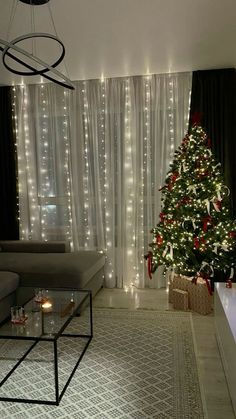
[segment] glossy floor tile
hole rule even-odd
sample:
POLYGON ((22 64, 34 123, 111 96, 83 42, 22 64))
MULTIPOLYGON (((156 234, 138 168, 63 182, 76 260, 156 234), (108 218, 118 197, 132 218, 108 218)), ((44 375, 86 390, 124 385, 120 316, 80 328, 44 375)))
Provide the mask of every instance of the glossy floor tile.
MULTIPOLYGON (((200 383, 204 397, 208 419, 236 419, 233 410, 222 365, 215 334, 214 323, 214 313, 204 316, 193 312, 193 328, 195 340, 197 358, 199 371, 200 383)), ((126 291, 119 289, 102 289, 97 295, 94 300, 94 307, 121 308, 133 310, 173 310, 172 304, 168 304, 168 294, 166 289, 137 289, 133 287, 126 291)))

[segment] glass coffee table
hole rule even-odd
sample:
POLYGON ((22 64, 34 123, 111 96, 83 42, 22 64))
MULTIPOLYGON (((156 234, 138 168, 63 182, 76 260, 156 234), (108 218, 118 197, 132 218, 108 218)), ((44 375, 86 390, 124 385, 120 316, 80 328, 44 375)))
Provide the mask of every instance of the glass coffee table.
POLYGON ((24 304, 25 322, 21 324, 12 324, 10 317, 0 326, 0 369, 4 371, 3 375, 0 379, 0 400, 3 401, 59 405, 62 398, 93 336, 92 305, 92 293, 88 290, 48 289, 43 298, 38 301, 34 297, 24 304), (67 360, 73 358, 72 371, 67 369, 63 374, 64 379, 60 380, 60 356, 64 357, 64 365, 68 364, 67 360), (46 397, 42 396, 38 397, 37 388, 47 388, 47 379, 49 372, 49 363, 51 367, 51 375, 48 379, 52 387, 52 391, 47 391, 46 397), (30 382, 34 382, 36 391, 31 392, 30 382), (15 353, 19 348, 19 354, 13 356, 11 352, 15 353), (25 391, 21 390, 25 382, 25 391), (44 345, 48 345, 45 352, 44 345), (17 386, 20 391, 17 395, 17 386), (4 392, 4 387, 9 387, 4 392), (67 342, 72 346, 66 346, 67 342), (27 395, 27 387, 30 391, 27 395), (53 397, 49 399, 49 393, 53 397), (20 375, 22 372, 22 380, 20 375))

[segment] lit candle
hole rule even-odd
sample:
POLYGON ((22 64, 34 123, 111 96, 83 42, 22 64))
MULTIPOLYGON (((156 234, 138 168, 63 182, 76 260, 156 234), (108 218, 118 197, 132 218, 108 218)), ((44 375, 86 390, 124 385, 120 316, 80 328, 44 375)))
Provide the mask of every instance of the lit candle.
POLYGON ((48 300, 46 301, 42 304, 42 308, 43 312, 47 313, 52 312, 52 302, 48 300))

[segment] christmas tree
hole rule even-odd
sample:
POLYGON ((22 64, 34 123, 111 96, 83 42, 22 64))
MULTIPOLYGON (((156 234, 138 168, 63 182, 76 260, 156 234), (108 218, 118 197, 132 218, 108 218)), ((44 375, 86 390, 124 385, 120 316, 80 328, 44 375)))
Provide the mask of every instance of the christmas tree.
POLYGON ((148 269, 150 278, 159 265, 173 268, 175 272, 186 275, 207 277, 214 276, 214 271, 224 271, 227 279, 233 277, 233 270, 236 261, 235 250, 236 222, 230 218, 230 191, 224 183, 220 163, 215 161, 211 148, 210 140, 199 123, 194 123, 178 148, 175 152, 173 161, 167 174, 164 186, 160 189, 162 194, 162 208, 159 222, 152 230, 153 240, 150 244, 151 249, 146 256, 148 263, 148 269))

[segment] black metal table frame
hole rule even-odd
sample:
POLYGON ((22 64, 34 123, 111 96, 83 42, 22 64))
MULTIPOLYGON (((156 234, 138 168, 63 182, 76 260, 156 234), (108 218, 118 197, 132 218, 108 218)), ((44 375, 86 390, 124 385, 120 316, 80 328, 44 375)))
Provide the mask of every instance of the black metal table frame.
POLYGON ((55 334, 53 339, 45 337, 30 337, 8 336, 0 335, 0 339, 25 340, 30 340, 34 342, 17 362, 0 383, 0 387, 4 384, 22 362, 37 344, 38 342, 47 341, 53 343, 54 361, 54 368, 55 390, 55 400, 28 399, 20 398, 4 397, 0 397, 0 401, 17 402, 39 404, 54 405, 58 406, 72 378, 86 351, 88 346, 92 339, 93 335, 92 301, 92 292, 89 290, 71 290, 84 293, 88 293, 83 300, 78 306, 75 311, 67 320, 58 333, 55 334), (61 337, 88 338, 88 340, 85 345, 74 367, 61 392, 59 394, 59 384, 58 363, 57 340, 61 337), (85 301, 89 297, 90 334, 78 334, 62 333, 76 315, 80 307, 85 301))

